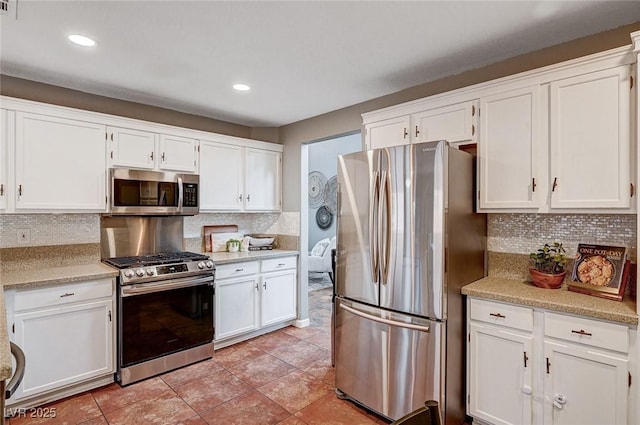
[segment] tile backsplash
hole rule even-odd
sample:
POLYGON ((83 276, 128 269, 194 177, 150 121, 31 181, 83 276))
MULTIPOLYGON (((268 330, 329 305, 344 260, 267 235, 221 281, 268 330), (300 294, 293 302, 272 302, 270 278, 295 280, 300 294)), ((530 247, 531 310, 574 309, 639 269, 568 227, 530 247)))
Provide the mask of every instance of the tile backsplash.
POLYGON ((33 246, 68 245, 75 244, 100 243, 100 216, 96 214, 33 214, 27 215, 21 214, 19 215, 0 215, 0 248, 33 246), (30 236, 30 243, 24 244, 18 244, 17 233, 19 229, 28 229, 30 236))
POLYGON ((527 254, 536 250, 544 243, 561 242, 569 255, 575 254, 578 243, 595 243, 627 246, 630 250, 629 257, 635 261, 637 254, 637 223, 636 215, 627 214, 497 214, 488 214, 488 251, 504 253, 527 254))
MULTIPOLYGON (((27 246, 51 246, 100 243, 100 214, 31 214, 9 215, 0 215, 0 248, 17 248, 27 246), (19 228, 28 230, 30 238, 30 243, 19 245, 17 236, 19 228)), ((184 238, 196 238, 202 236, 202 227, 206 225, 237 224, 241 233, 266 233, 299 236, 299 212, 285 212, 281 213, 204 213, 191 217, 185 217, 184 224, 184 238)))

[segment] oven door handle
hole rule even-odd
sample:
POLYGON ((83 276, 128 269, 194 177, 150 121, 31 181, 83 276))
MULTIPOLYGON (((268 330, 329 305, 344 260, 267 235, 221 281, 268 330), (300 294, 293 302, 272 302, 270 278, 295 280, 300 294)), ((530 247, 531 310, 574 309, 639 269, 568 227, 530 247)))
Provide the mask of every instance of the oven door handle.
POLYGON ((186 278, 160 282, 139 284, 121 287, 121 293, 122 297, 125 297, 141 295, 158 292, 184 288, 206 284, 209 285, 213 285, 214 281, 214 276, 206 276, 208 277, 194 278, 186 278))

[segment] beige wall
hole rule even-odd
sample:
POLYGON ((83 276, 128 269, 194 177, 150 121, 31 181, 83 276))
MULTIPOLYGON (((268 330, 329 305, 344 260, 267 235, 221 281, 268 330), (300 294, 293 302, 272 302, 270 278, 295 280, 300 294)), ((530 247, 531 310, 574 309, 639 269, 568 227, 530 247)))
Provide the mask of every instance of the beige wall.
MULTIPOLYGON (((240 137, 251 138, 252 129, 246 126, 199 116, 183 113, 167 109, 95 95, 79 91, 4 75, 0 75, 0 94, 8 96, 97 112, 171 125, 240 137)), ((278 139, 272 139, 268 141, 275 141, 278 139)))
POLYGON ((361 114, 367 112, 475 84, 560 62, 621 46, 631 44, 630 33, 640 30, 640 21, 623 27, 568 42, 526 54, 483 67, 447 77, 398 92, 312 118, 287 125, 280 128, 280 141, 284 144, 283 161, 283 211, 300 211, 300 161, 301 147, 303 143, 359 130, 362 122, 361 114))

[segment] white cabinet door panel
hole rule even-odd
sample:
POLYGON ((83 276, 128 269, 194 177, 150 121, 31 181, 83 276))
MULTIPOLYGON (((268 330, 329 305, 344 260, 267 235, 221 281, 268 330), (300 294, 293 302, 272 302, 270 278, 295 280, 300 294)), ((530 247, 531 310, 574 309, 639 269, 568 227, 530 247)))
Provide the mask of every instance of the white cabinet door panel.
POLYGON ((87 303, 56 307, 15 315, 15 341, 24 351, 27 362, 24 378, 14 398, 16 400, 94 377, 107 374, 113 371, 113 347, 112 300, 102 300, 87 303))
POLYGON ((197 150, 197 140, 183 137, 163 135, 160 135, 160 148, 159 169, 192 173, 196 172, 197 150))
POLYGON ((545 341, 544 346, 545 360, 548 364, 548 371, 545 376, 545 423, 557 425, 627 425, 627 406, 628 388, 627 383, 628 363, 626 359, 582 347, 545 341), (565 397, 566 402, 559 407, 552 403, 559 396, 565 397))
POLYGON ((523 425, 532 423, 532 358, 533 354, 532 345, 532 335, 525 335, 494 326, 475 323, 470 324, 471 340, 469 346, 470 353, 469 388, 470 399, 469 412, 472 416, 497 425, 523 425))
POLYGON ((121 167, 128 167, 146 169, 154 169, 156 162, 155 146, 156 136, 154 133, 130 129, 111 127, 108 130, 111 147, 110 157, 112 156, 111 165, 121 167))
POLYGON ((102 212, 106 210, 106 161, 105 126, 97 124, 35 114, 18 112, 16 116, 16 210, 74 210, 102 212))
POLYGON ((366 125, 366 134, 365 138, 367 150, 375 149, 406 144, 410 143, 410 136, 409 131, 411 123, 410 115, 384 120, 366 125))
POLYGON ((288 320, 296 317, 296 273, 294 270, 284 273, 276 273, 266 274, 262 276, 261 311, 261 326, 266 326, 288 320))
POLYGON ((538 159, 540 155, 538 143, 539 107, 539 86, 534 86, 482 98, 480 107, 481 133, 479 147, 479 172, 480 208, 489 209, 517 208, 524 209, 538 208, 539 203, 533 180, 547 173, 538 159))
POLYGON ((258 320, 258 303, 259 287, 256 275, 243 278, 216 281, 215 304, 215 340, 219 340, 252 331, 258 329, 259 325, 258 320))
POLYGON ((631 203, 630 188, 630 110, 629 67, 625 66, 557 81, 551 83, 550 113, 551 145, 551 179, 553 186, 551 208, 629 208, 631 203))
POLYGON ((271 211, 280 210, 281 206, 281 153, 277 152, 250 148, 246 148, 245 157, 245 198, 244 202, 245 210, 260 211, 271 211))
POLYGON ((7 200, 8 180, 7 182, 8 171, 7 173, 8 165, 7 153, 8 143, 8 112, 4 109, 0 109, 0 211, 5 210, 8 204, 7 200))
POLYGON ((243 148, 239 146, 203 141, 200 146, 200 196, 201 202, 200 211, 237 211, 241 209, 243 204, 243 148))
POLYGON ((412 125, 411 129, 412 135, 412 143, 445 140, 452 143, 457 142, 475 140, 476 130, 474 119, 476 115, 477 101, 472 102, 466 102, 428 110, 411 116, 412 125))

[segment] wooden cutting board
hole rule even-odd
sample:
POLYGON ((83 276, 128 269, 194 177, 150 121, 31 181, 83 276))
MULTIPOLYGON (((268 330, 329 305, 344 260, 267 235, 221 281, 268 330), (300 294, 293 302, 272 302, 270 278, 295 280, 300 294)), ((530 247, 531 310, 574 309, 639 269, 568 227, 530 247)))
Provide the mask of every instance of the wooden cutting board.
POLYGON ((204 240, 205 252, 212 252, 211 238, 211 234, 220 233, 238 233, 238 225, 212 225, 210 226, 203 226, 203 234, 204 240))

